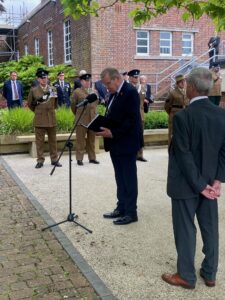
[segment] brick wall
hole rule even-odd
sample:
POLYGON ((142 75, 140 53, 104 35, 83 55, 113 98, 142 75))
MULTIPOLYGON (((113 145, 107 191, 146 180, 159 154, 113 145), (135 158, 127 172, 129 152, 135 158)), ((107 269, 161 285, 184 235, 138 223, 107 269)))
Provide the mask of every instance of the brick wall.
MULTIPOLYGON (((113 66, 117 68, 122 72, 137 68, 141 70, 142 74, 147 74, 149 83, 154 83, 156 79, 156 73, 161 71, 183 57, 182 56, 182 32, 193 32, 194 40, 194 55, 199 56, 208 49, 207 43, 209 39, 214 33, 214 28, 212 23, 205 15, 197 22, 191 21, 185 24, 181 20, 181 16, 177 10, 173 9, 163 16, 155 18, 139 27, 134 25, 132 20, 128 16, 129 11, 135 6, 129 3, 125 4, 118 3, 106 10, 101 11, 98 18, 90 17, 82 17, 80 20, 76 21, 69 17, 65 17, 59 0, 55 2, 44 0, 42 9, 29 18, 29 23, 25 23, 19 27, 18 34, 18 46, 21 57, 24 53, 24 45, 27 44, 29 49, 29 54, 34 54, 34 38, 40 38, 40 53, 44 58, 45 63, 47 63, 47 30, 53 31, 54 59, 54 64, 60 64, 64 63, 63 38, 63 22, 69 18, 71 22, 72 50, 72 60, 71 64, 78 70, 85 69, 93 74, 93 81, 97 80, 102 69, 108 66, 113 66), (150 34, 150 55, 143 57, 136 55, 136 29, 148 30, 150 34), (172 32, 172 56, 168 57, 163 57, 159 55, 159 40, 160 30, 167 30, 172 32)), ((171 68, 168 72, 158 76, 158 80, 165 76, 173 70, 171 68)), ((221 40, 223 39, 224 31, 221 34, 221 40)))

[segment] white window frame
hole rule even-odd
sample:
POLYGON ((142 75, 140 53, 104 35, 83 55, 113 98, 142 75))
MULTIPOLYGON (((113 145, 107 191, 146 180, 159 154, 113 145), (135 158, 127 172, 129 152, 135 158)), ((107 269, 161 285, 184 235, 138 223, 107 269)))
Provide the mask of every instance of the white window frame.
POLYGON ((149 31, 143 30, 137 30, 136 33, 136 55, 141 56, 148 56, 149 54, 149 31), (146 38, 140 37, 138 37, 139 32, 140 33, 147 33, 146 38), (142 53, 144 52, 139 52, 139 48, 146 48, 146 52, 142 53), (145 42, 146 40, 146 45, 141 45, 141 43, 145 42))
POLYGON ((166 31, 160 31, 160 36, 159 40, 160 46, 160 56, 172 56, 172 32, 166 31), (163 38, 161 38, 161 34, 164 33, 170 34, 169 35, 169 39, 163 38), (162 45, 160 45, 162 44, 160 43, 164 41, 169 41, 169 45, 168 46, 162 45), (162 52, 161 53, 162 49, 169 49, 169 53, 166 53, 162 52))
POLYGON ((28 49, 28 45, 26 43, 24 46, 24 55, 27 56, 29 54, 28 49))
POLYGON ((72 59, 72 49, 71 32, 71 24, 70 20, 68 20, 64 22, 64 62, 66 63, 70 63, 72 59))
POLYGON ((48 66, 53 66, 54 64, 53 49, 53 35, 52 31, 48 31, 47 33, 47 37, 48 53, 48 66))
POLYGON ((34 42, 35 44, 35 55, 38 56, 40 55, 40 40, 37 38, 36 37, 34 42))
POLYGON ((182 35, 182 56, 192 56, 193 54, 193 43, 194 39, 193 37, 193 33, 187 32, 183 32, 182 35), (184 42, 186 41, 190 41, 191 43, 190 47, 184 46, 183 43, 184 42), (184 53, 184 48, 189 48, 191 50, 190 53, 186 54, 188 53, 184 53), (190 39, 186 39, 185 40, 184 35, 190 35, 190 39))

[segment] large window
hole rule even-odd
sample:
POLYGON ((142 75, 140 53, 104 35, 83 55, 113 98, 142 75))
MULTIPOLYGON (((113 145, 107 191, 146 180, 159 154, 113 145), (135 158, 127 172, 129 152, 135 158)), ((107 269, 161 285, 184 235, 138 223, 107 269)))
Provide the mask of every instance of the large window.
POLYGON ((26 57, 29 53, 28 52, 28 45, 26 43, 24 46, 24 53, 26 57))
POLYGON ((160 32, 160 55, 163 55, 168 56, 172 55, 172 36, 171 32, 160 32))
POLYGON ((137 55, 148 55, 149 53, 149 32, 147 31, 137 31, 136 34, 136 51, 137 55))
POLYGON ((40 51, 39 40, 38 38, 35 38, 35 55, 38 56, 40 55, 40 51))
POLYGON ((64 59, 65 63, 67 63, 71 62, 72 57, 71 40, 71 35, 70 20, 69 20, 64 23, 64 59))
POLYGON ((52 66, 54 65, 53 52, 53 36, 52 31, 48 31, 47 35, 48 41, 48 66, 52 66))
POLYGON ((193 34, 191 33, 183 33, 182 36, 182 55, 192 55, 193 53, 193 34))

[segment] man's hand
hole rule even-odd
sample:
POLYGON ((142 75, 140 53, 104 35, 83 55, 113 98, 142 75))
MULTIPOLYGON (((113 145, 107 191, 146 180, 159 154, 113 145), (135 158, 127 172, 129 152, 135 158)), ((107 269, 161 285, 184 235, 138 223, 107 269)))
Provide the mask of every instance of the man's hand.
POLYGON ((221 194, 221 182, 218 180, 214 180, 212 187, 214 188, 216 192, 216 196, 219 197, 221 194))
POLYGON ((112 138, 113 137, 112 134, 111 130, 107 128, 101 127, 99 128, 103 131, 99 132, 98 133, 97 131, 96 136, 102 136, 104 138, 112 138))
POLYGON ((217 192, 216 188, 212 187, 214 186, 207 185, 206 187, 201 193, 203 196, 211 200, 216 200, 217 196, 217 192))

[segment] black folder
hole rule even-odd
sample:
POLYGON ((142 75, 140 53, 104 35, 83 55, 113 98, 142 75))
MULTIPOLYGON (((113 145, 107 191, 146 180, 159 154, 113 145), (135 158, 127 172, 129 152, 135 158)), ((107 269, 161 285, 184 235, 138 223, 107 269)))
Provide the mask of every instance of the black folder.
POLYGON ((85 127, 86 128, 87 128, 96 132, 100 132, 103 131, 99 128, 101 127, 110 128, 110 121, 104 116, 100 115, 96 115, 96 117, 92 119, 90 123, 86 125, 82 124, 81 125, 85 127))

